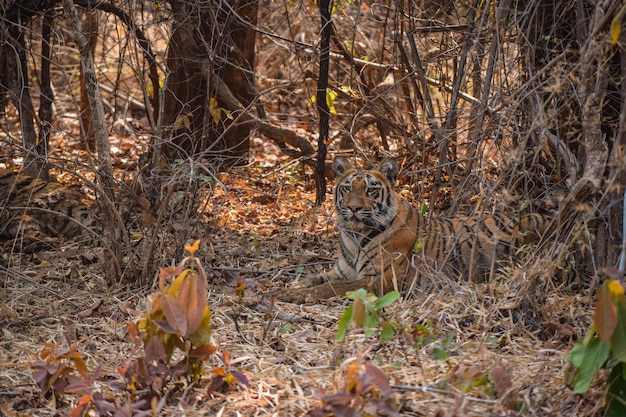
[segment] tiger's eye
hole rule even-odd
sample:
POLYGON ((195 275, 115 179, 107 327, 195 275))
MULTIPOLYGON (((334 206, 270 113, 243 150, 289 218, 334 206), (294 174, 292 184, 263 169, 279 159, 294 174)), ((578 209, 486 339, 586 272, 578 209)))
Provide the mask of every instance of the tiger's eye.
POLYGON ((380 187, 369 187, 367 190, 367 194, 370 196, 375 196, 379 191, 380 187))

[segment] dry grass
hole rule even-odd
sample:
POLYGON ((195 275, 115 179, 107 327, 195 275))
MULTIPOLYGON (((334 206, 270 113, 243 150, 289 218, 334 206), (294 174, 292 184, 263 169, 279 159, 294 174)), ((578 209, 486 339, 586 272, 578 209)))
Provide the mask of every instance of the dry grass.
MULTIPOLYGON (((400 335, 387 342, 353 331, 341 345, 334 340, 338 319, 348 304, 336 299, 322 305, 277 304, 278 319, 267 321, 263 312, 247 306, 256 304, 266 289, 276 289, 328 267, 336 246, 330 201, 320 209, 313 210, 312 180, 297 162, 286 160, 272 143, 256 138, 250 164, 219 176, 220 185, 200 190, 202 212, 168 218, 154 255, 156 264, 166 267, 179 260, 184 240, 202 239, 201 257, 209 273, 213 336, 218 347, 230 351, 233 368, 246 373, 250 388, 235 387, 214 395, 206 395, 208 376, 195 386, 182 383, 169 392, 163 416, 298 416, 321 404, 314 392, 335 393, 342 389, 348 364, 358 359, 373 362, 388 375, 395 391, 395 403, 402 416, 593 416, 602 413, 602 377, 585 396, 573 396, 565 378, 565 355, 588 328, 593 310, 587 297, 553 282, 553 265, 530 264, 498 276, 494 283, 473 285, 433 274, 405 299, 384 313, 405 330, 429 323, 435 344, 419 348, 400 335), (259 283, 247 289, 245 304, 240 303, 232 290, 234 275, 259 283), (443 347, 449 353, 448 361, 432 359, 433 347, 443 347), (442 344, 450 336, 451 345, 442 344)), ((117 370, 132 351, 125 330, 157 285, 106 284, 100 263, 87 242, 65 242, 53 251, 29 255, 2 253, 0 259, 10 260, 9 267, 0 266, 0 416, 67 416, 78 399, 69 395, 63 404, 42 397, 30 373, 30 366, 37 358, 43 343, 76 344, 85 355, 90 369, 104 366, 95 387, 112 396, 109 383, 120 378, 117 370)), ((384 153, 402 157, 408 170, 401 179, 403 195, 418 204, 431 198, 432 180, 441 158, 437 141, 413 91, 403 74, 394 79, 388 72, 401 63, 396 51, 389 47, 394 28, 378 19, 387 9, 369 11, 363 8, 357 22, 355 9, 338 12, 337 25, 341 39, 354 39, 355 54, 382 65, 362 73, 376 85, 370 92, 342 59, 333 61, 331 82, 336 92, 347 86, 357 93, 356 98, 340 94, 336 102, 339 113, 331 118, 332 153, 344 152, 346 143, 358 157, 375 159, 384 153), (373 122, 386 121, 388 151, 373 122)), ((474 101, 460 100, 458 117, 446 136, 461 165, 478 116, 486 115, 471 175, 450 179, 439 198, 458 211, 484 203, 492 209, 510 202, 491 188, 500 173, 509 174, 499 185, 517 193, 515 202, 546 206, 550 196, 558 195, 547 209, 554 208, 568 178, 560 179, 558 151, 543 149, 535 155, 512 155, 511 145, 534 140, 546 147, 541 132, 551 127, 549 117, 533 119, 528 130, 520 133, 517 116, 525 113, 523 96, 542 91, 538 86, 525 86, 515 77, 524 72, 513 35, 505 40, 491 95, 505 98, 496 109, 479 109, 474 101)), ((317 37, 317 18, 302 1, 285 11, 274 1, 259 23, 271 36, 261 35, 257 64, 259 95, 271 121, 305 136, 314 136, 317 115, 308 102, 315 90, 315 81, 307 75, 317 73, 317 59, 311 50, 296 48, 291 38, 311 44, 317 37)), ((463 10, 446 17, 435 1, 431 23, 417 39, 428 76, 450 85, 464 38, 462 30, 440 31, 435 27, 462 23, 463 10)), ((92 160, 77 148, 79 129, 71 95, 76 81, 67 70, 56 74, 63 86, 51 150, 53 162, 64 165, 90 166, 92 160)), ((150 134, 146 120, 132 118, 135 106, 118 102, 115 116, 135 129, 130 138, 117 131, 112 135, 116 174, 132 176, 150 134)), ((132 69, 141 65, 120 54, 122 97, 142 98, 132 69)), ((450 105, 451 91, 430 85, 438 124, 443 126, 450 105)), ((479 71, 461 90, 479 99, 485 71, 479 71)), ((19 156, 13 135, 2 139, 1 159, 14 160, 19 156)), ((475 64, 485 63, 484 43, 469 51, 475 64)), ((112 65, 110 57, 101 57, 102 79, 112 65)), ((550 75, 567 82, 570 69, 550 75)), ((14 112, 8 111, 7 126, 17 126, 14 112)), ((492 36, 492 28, 479 28, 477 35, 492 36)), ((57 59, 73 68, 67 52, 57 59)), ((162 26, 152 28, 156 40, 162 26)), ((120 52, 115 45, 107 52, 120 52)), ((545 85, 559 84, 547 79, 545 85)))
MULTIPOLYGON (((497 283, 474 285, 434 276, 419 287, 412 296, 389 308, 384 315, 406 329, 432 322, 431 332, 436 344, 418 348, 400 335, 387 342, 353 331, 341 345, 334 341, 337 322, 346 305, 340 299, 321 305, 276 304, 277 319, 268 321, 262 312, 246 306, 259 300, 264 290, 291 284, 303 270, 311 274, 324 266, 318 261, 331 258, 335 243, 330 204, 315 212, 302 206, 302 202, 313 197, 300 181, 290 181, 294 174, 262 163, 231 171, 226 183, 229 194, 213 196, 207 212, 208 223, 202 256, 209 272, 213 336, 218 347, 230 351, 233 369, 244 372, 250 381, 250 388, 236 387, 215 395, 206 395, 206 377, 199 385, 181 386, 169 392, 167 405, 162 415, 284 416, 301 415, 322 403, 313 394, 321 390, 331 394, 342 388, 347 365, 357 357, 374 363, 388 375, 402 416, 566 415, 590 416, 598 413, 601 406, 601 382, 584 397, 573 396, 563 376, 567 367, 563 357, 589 325, 591 309, 585 297, 557 288, 550 289, 535 310, 542 316, 530 318, 519 314, 521 270, 497 283), (239 303, 230 280, 236 275, 259 282, 247 290, 245 304, 239 303), (275 195, 278 199, 252 204, 240 194, 275 195), (431 358, 433 346, 446 348, 450 358, 446 361, 431 358), (450 335, 452 344, 444 347, 443 341, 450 335), (271 176, 272 181, 260 181, 271 176)), ((104 365, 97 387, 108 393, 108 382, 120 378, 116 370, 129 355, 131 346, 125 335, 126 323, 135 319, 132 310, 141 310, 152 288, 107 287, 97 264, 89 265, 84 258, 85 249, 79 243, 66 243, 55 251, 28 256, 16 255, 10 268, 0 268, 1 296, 0 322, 3 332, 0 354, 0 409, 4 414, 48 416, 68 414, 76 399, 68 395, 67 403, 55 405, 41 396, 30 374, 30 365, 36 360, 43 343, 77 344, 87 359, 90 369, 104 365)))

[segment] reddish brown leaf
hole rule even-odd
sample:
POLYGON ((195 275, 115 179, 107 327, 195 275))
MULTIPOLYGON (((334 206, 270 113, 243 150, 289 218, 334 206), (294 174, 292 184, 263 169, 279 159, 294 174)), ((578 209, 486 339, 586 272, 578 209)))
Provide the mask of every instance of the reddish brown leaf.
POLYGON ((222 377, 226 375, 226 372, 224 368, 218 367, 216 368, 212 368, 210 372, 211 372, 219 376, 223 376, 222 377))
POLYGON ((353 306, 353 310, 352 319, 354 323, 357 327, 361 327, 363 325, 365 317, 365 307, 362 299, 358 296, 354 299, 353 306))
POLYGON ((222 387, 224 383, 224 377, 222 376, 215 376, 210 382, 207 387, 207 394, 211 394, 215 391, 216 391, 222 387))
POLYGON ((70 415, 70 417, 80 417, 84 415, 87 411, 91 403, 92 399, 90 395, 83 395, 85 396, 81 397, 79 401, 77 406, 73 409, 70 415))
POLYGON ((323 397, 322 400, 325 404, 336 406, 347 406, 355 399, 354 395, 343 393, 339 393, 335 394, 328 395, 323 397))
POLYGON ((230 364, 230 355, 228 351, 224 349, 222 352, 222 359, 226 367, 228 367, 230 364))
POLYGON ((248 379, 243 373, 235 371, 232 371, 231 374, 237 382, 238 383, 243 386, 247 388, 249 387, 249 381, 248 379))
POLYGON ((139 331, 137 323, 133 322, 130 322, 127 327, 127 332, 132 341, 135 342, 140 339, 141 335, 140 331, 139 331))
POLYGON ((73 383, 69 385, 65 388, 65 393, 68 394, 79 394, 83 392, 89 392, 90 388, 87 384, 83 382, 78 382, 80 383, 73 383))
POLYGON ((145 358, 147 362, 166 362, 166 355, 165 348, 163 344, 160 339, 156 337, 152 337, 147 343, 145 347, 145 358))
POLYGON ((176 330, 165 320, 154 320, 153 323, 162 330, 167 333, 172 334, 176 334, 176 330))
POLYGON ((600 339, 604 342, 608 342, 613 334, 617 325, 617 309, 614 298, 611 293, 609 282, 611 281, 605 281, 598 291, 597 299, 594 317, 594 323, 600 339))
POLYGON ((179 292, 178 302, 186 319, 186 332, 180 334, 187 336, 195 332, 199 327, 202 321, 205 308, 207 304, 206 297, 206 283, 204 279, 201 279, 199 275, 195 273, 190 273, 182 284, 179 292))
POLYGON ((206 359, 217 352, 217 348, 213 345, 209 344, 205 344, 198 347, 194 348, 190 351, 190 357, 199 358, 203 359, 204 360, 206 359))
POLYGON ((166 292, 166 282, 168 277, 180 274, 184 269, 184 265, 181 264, 175 267, 160 268, 159 277, 159 288, 161 292, 166 292))
POLYGON ((165 294, 161 299, 162 309, 166 319, 169 324, 174 330, 176 334, 187 336, 188 324, 186 315, 181 308, 178 300, 169 294, 165 294))
POLYGON ((491 371, 490 375, 495 387, 498 397, 500 397, 510 389, 512 385, 510 374, 507 370, 500 366, 495 366, 491 371))
POLYGON ((152 318, 153 317, 162 310, 162 302, 161 297, 160 295, 150 301, 150 305, 151 311, 150 313, 152 318))
POLYGON ((74 354, 76 353, 76 346, 70 346, 69 348, 67 347, 57 347, 56 352, 55 352, 57 357, 60 358, 69 358, 74 354))
POLYGON ((33 373, 33 378, 41 391, 45 394, 48 392, 51 386, 50 382, 51 374, 47 371, 47 367, 45 362, 37 362, 32 365, 33 373))
POLYGON ((113 415, 117 410, 114 404, 106 400, 102 394, 97 392, 92 395, 92 400, 96 407, 96 409, 99 413, 99 415, 113 415))
POLYGON ((172 335, 171 339, 170 339, 174 347, 176 347, 182 351, 186 351, 188 347, 186 344, 185 340, 179 335, 172 335))
POLYGON ((143 225, 146 226, 152 226, 157 224, 157 218, 148 211, 143 211, 142 214, 141 220, 143 225))
POLYGON ((371 383, 379 389, 383 393, 385 397, 392 395, 393 391, 389 384, 387 375, 381 370, 373 364, 369 363, 365 363, 364 367, 365 373, 370 379, 371 383))
POLYGON ((76 369, 84 378, 89 379, 89 373, 86 364, 82 358, 83 357, 73 357, 72 359, 76 368, 76 369))

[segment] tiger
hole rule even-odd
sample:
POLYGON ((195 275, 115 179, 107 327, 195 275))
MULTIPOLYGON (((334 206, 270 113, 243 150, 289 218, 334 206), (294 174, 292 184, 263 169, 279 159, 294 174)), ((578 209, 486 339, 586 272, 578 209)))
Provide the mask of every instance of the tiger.
POLYGON ((0 242, 4 242, 4 248, 17 249, 23 252, 34 252, 41 249, 54 247, 61 239, 74 237, 81 233, 85 228, 93 224, 90 208, 83 200, 81 193, 74 189, 54 181, 49 182, 15 172, 11 169, 0 169, 0 242))
POLYGON ((345 157, 336 157, 331 167, 337 179, 333 194, 337 226, 339 230, 339 248, 334 266, 327 273, 303 279, 297 287, 281 291, 277 296, 280 300, 299 303, 326 299, 362 288, 371 293, 381 295, 392 290, 407 290, 418 275, 417 264, 450 276, 461 275, 474 282, 480 282, 492 277, 495 272, 516 257, 518 249, 538 243, 550 220, 539 213, 526 214, 517 219, 500 214, 441 217, 429 219, 398 194, 394 188, 400 165, 392 158, 387 158, 371 169, 355 168, 345 157))

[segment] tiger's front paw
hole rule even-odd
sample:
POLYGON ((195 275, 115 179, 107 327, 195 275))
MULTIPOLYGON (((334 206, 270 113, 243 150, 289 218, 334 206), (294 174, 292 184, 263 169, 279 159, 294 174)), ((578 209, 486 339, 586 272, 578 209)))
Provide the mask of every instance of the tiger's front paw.
POLYGON ((322 284, 326 282, 327 280, 324 275, 315 275, 317 276, 308 277, 304 278, 297 283, 296 288, 309 288, 317 286, 322 284))

